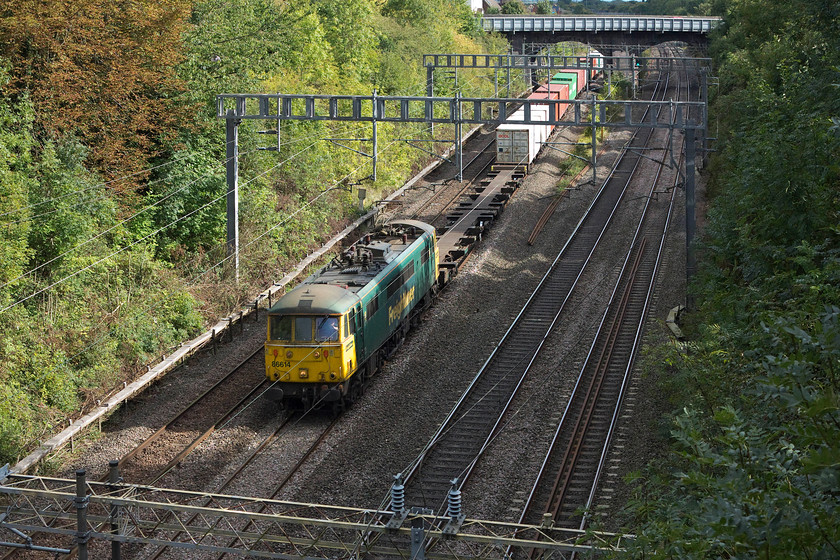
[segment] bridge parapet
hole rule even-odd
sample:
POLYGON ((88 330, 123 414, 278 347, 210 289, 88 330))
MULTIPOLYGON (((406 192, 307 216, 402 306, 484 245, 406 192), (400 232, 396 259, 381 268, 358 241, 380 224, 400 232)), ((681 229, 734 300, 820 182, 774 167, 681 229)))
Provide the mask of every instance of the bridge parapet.
POLYGON ((487 32, 493 31, 505 33, 544 32, 554 33, 561 32, 622 32, 693 33, 706 34, 720 24, 720 17, 694 17, 660 16, 647 17, 633 16, 573 16, 569 17, 545 16, 483 16, 482 27, 487 32))

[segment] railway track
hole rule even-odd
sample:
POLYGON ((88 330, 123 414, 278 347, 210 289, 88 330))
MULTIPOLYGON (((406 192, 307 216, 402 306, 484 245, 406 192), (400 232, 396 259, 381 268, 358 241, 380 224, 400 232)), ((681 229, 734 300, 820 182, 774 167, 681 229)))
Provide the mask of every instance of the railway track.
POLYGON ((120 472, 124 479, 141 484, 154 485, 181 462, 220 427, 230 420, 242 407, 251 402, 267 387, 268 383, 262 375, 255 377, 255 371, 261 370, 263 349, 259 348, 193 401, 137 446, 119 459, 120 472))
MULTIPOLYGON (((614 291, 566 408, 549 447, 549 451, 527 501, 520 521, 549 518, 558 526, 583 529, 588 519, 582 513, 591 507, 630 380, 630 375, 653 294, 657 271, 660 265, 666 236, 676 199, 679 174, 674 172, 671 185, 659 191, 665 163, 664 149, 641 219, 614 291)), ((665 143, 666 148, 673 139, 672 132, 665 143)))
POLYGON ((454 478, 462 486, 482 454, 497 433, 503 416, 544 344, 577 282, 611 220, 641 159, 640 152, 648 140, 645 134, 635 134, 581 221, 526 304, 473 381, 468 389, 408 471, 405 484, 406 502, 439 510, 445 502, 454 478))
POLYGON ((459 183, 451 179, 446 181, 442 189, 431 196, 409 216, 409 219, 418 219, 435 226, 441 225, 441 218, 454 204, 465 196, 472 187, 485 175, 493 161, 492 156, 494 152, 495 143, 491 141, 490 143, 485 143, 478 152, 463 168, 471 171, 465 176, 465 180, 459 183))
MULTIPOLYGON (((270 447, 272 443, 283 439, 283 435, 290 427, 294 427, 306 414, 298 412, 285 415, 276 428, 256 446, 213 492, 215 494, 237 494, 237 485, 240 475, 248 469, 253 469, 261 473, 266 472, 266 466, 259 463, 259 459, 270 447)), ((337 417, 327 420, 322 416, 318 416, 311 427, 314 439, 300 456, 292 467, 282 476, 278 476, 278 480, 270 491, 264 497, 269 500, 274 500, 299 471, 312 454, 316 450, 332 431, 338 422, 337 417)), ((167 551, 169 547, 158 547, 146 560, 157 560, 167 551)), ((251 523, 241 523, 237 530, 246 531, 251 528, 251 523)), ((262 513, 268 507, 264 504, 257 509, 255 513, 262 513)), ((223 545, 229 548, 234 548, 234 542, 229 541, 223 545)), ((226 554, 222 553, 215 556, 217 560, 224 558, 226 554)), ((182 537, 183 533, 173 535, 173 540, 182 537)), ((187 526, 194 521, 194 517, 186 522, 187 526)), ((270 471, 276 476, 278 472, 270 471)), ((221 543, 213 543, 217 546, 221 543)))
MULTIPOLYGON (((219 428, 227 422, 244 406, 254 400, 268 384, 263 375, 254 377, 255 367, 262 368, 262 358, 263 348, 259 348, 238 364, 216 382, 169 419, 159 428, 121 457, 116 465, 123 479, 139 484, 154 485, 180 464, 219 428)), ((1 559, 5 560, 17 557, 21 552, 11 548, 1 559)), ((107 482, 109 474, 100 477, 99 482, 107 482)))

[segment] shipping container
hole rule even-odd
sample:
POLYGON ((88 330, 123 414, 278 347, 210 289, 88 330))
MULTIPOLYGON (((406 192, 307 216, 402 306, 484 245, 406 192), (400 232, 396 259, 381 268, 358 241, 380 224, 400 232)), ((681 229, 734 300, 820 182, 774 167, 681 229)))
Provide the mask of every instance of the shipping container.
MULTIPOLYGON (((548 124, 526 124, 514 122, 524 120, 524 109, 520 108, 509 117, 508 121, 498 126, 496 132, 496 144, 497 148, 496 163, 503 164, 514 164, 518 165, 531 163, 536 157, 543 143, 551 133, 553 126, 548 124)), ((548 121, 548 113, 549 109, 547 105, 532 105, 531 110, 531 121, 548 121)))
POLYGON ((569 71, 567 72, 561 72, 554 75, 551 80, 551 84, 564 84, 568 86, 570 100, 574 100, 578 91, 578 81, 579 75, 577 71, 569 71))
POLYGON ((587 72, 585 68, 584 69, 574 70, 577 74, 577 94, 587 87, 588 83, 587 76, 587 72))
MULTIPOLYGON (((556 84, 550 88, 543 85, 537 88, 528 98, 530 100, 554 100, 558 99, 559 84, 556 84)), ((547 105, 556 120, 558 114, 556 105, 547 105)))
MULTIPOLYGON (((559 100, 569 100, 569 92, 570 90, 567 84, 554 84, 553 87, 557 87, 558 89, 557 95, 559 100)), ((568 109, 569 104, 558 104, 558 120, 562 118, 568 109)))

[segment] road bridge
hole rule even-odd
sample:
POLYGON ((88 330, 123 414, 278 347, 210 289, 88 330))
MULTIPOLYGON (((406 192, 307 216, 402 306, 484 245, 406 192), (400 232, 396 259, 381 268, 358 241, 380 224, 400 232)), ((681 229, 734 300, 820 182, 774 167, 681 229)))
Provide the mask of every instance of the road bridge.
POLYGON ((613 16, 599 15, 559 17, 555 16, 522 15, 508 16, 492 15, 482 17, 482 29, 487 32, 499 32, 507 36, 515 52, 521 52, 525 43, 556 43, 566 41, 576 41, 588 44, 600 50, 604 55, 612 55, 611 47, 618 44, 630 46, 646 47, 670 41, 678 41, 690 44, 706 45, 708 33, 720 24, 720 17, 640 16, 613 16))

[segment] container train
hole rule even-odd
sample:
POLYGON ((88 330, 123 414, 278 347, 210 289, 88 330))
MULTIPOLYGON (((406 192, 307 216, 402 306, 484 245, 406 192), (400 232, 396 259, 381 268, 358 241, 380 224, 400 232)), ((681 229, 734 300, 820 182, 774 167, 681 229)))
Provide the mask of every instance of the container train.
MULTIPOLYGON (((305 409, 329 407, 337 414, 360 397, 370 379, 399 346, 420 312, 427 307, 449 276, 445 264, 440 273, 440 258, 435 227, 418 221, 404 220, 391 222, 376 232, 365 236, 269 307, 265 356, 266 377, 273 382, 266 396, 282 406, 299 405, 305 409)), ((510 163, 519 168, 532 162, 553 129, 552 125, 505 123, 497 128, 497 164, 510 163)), ((532 93, 529 99, 573 100, 587 82, 584 69, 558 73, 532 93)), ((532 105, 532 119, 548 121, 551 105, 532 105)), ((560 118, 568 106, 557 103, 554 118, 560 118)), ((601 57, 599 53, 590 51, 589 58, 601 57)), ((516 112, 510 119, 523 120, 516 112)))
POLYGON ((390 223, 374 234, 367 235, 282 297, 269 309, 265 361, 267 378, 274 382, 266 396, 281 405, 300 404, 305 409, 329 406, 338 412, 358 399, 370 378, 401 343, 417 314, 429 304, 438 287, 438 253, 435 228, 419 221, 405 220, 390 223))
MULTIPOLYGON (((533 162, 542 146, 554 129, 554 124, 524 124, 518 121, 524 121, 524 106, 512 114, 506 122, 499 125, 496 130, 496 163, 522 166, 526 166, 533 162)), ((536 88, 528 98, 530 100, 574 100, 587 84, 587 68, 559 72, 553 75, 548 82, 536 88)), ((589 78, 594 78, 603 64, 603 57, 600 52, 594 50, 579 60, 583 63, 590 59, 593 63, 589 78)), ((548 121, 551 105, 531 104, 531 121, 548 121)), ((569 105, 560 103, 553 106, 557 108, 556 120, 562 117, 569 105)))

